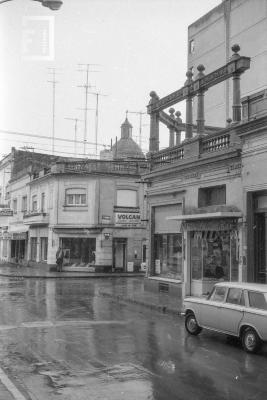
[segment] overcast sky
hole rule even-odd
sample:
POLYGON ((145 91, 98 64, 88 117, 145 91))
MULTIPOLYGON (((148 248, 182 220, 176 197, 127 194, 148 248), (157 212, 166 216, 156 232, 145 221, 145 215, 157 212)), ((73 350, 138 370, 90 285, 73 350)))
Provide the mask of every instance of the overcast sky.
MULTIPOLYGON (((217 0, 64 0, 61 9, 54 12, 31 0, 15 0, 0 5, 0 128, 1 140, 0 157, 10 152, 11 147, 33 146, 36 152, 52 153, 52 140, 3 133, 4 130, 52 137, 52 84, 48 82, 52 77, 50 68, 56 68, 55 133, 55 137, 74 139, 74 121, 66 120, 65 117, 84 119, 84 112, 78 108, 85 108, 85 89, 76 87, 85 83, 86 73, 77 70, 86 68, 77 64, 100 64, 89 68, 89 76, 89 83, 93 86, 92 90, 107 95, 99 98, 99 119, 98 136, 99 150, 103 149, 104 144, 109 145, 112 139, 114 144, 116 136, 120 137, 120 125, 124 121, 126 110, 137 112, 146 112, 150 91, 155 90, 161 97, 181 87, 185 80, 187 57, 187 29, 190 24, 221 2, 217 0)), ((95 144, 95 118, 96 96, 88 95, 88 123, 87 141, 95 144)), ((55 153, 65 156, 74 155, 74 144, 55 140, 54 145, 55 153)), ((148 115, 142 115, 142 150, 148 151, 149 121, 148 115)), ((134 139, 139 143, 139 114, 128 114, 128 119, 132 123, 134 139)), ((84 140, 84 122, 78 122, 78 140, 84 140)), ((160 140, 160 147, 168 146, 167 134, 162 130, 160 140)), ((96 153, 94 144, 86 146, 87 155, 96 153)), ((77 148, 77 154, 82 156, 84 147, 81 143, 77 148)))

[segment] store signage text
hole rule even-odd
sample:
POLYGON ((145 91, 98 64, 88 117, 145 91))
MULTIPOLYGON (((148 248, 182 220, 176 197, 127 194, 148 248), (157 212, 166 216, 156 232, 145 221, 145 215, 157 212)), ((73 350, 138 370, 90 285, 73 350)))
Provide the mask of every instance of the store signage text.
POLYGON ((124 224, 131 225, 135 225, 140 223, 141 219, 140 213, 115 213, 115 220, 116 224, 117 224, 126 225, 124 224))
POLYGON ((0 216, 13 216, 13 210, 6 208, 1 208, 0 211, 0 216))

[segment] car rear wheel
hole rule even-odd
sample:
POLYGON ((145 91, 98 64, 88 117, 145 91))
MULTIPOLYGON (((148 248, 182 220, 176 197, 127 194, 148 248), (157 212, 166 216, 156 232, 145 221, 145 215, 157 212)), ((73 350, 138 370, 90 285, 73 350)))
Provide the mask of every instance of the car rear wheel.
POLYGON ((185 327, 188 333, 192 335, 197 335, 201 332, 202 328, 198 325, 194 314, 192 313, 190 313, 186 315, 185 320, 185 327))
POLYGON ((255 353, 259 351, 261 347, 262 343, 256 331, 252 328, 249 328, 245 329, 242 335, 242 344, 245 351, 249 353, 255 353))

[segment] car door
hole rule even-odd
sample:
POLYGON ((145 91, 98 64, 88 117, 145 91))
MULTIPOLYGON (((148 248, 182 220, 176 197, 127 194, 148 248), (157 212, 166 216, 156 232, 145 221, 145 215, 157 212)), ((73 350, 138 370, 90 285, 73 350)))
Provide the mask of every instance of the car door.
POLYGON ((221 308, 222 304, 225 299, 227 289, 228 288, 220 286, 216 286, 210 297, 204 302, 203 303, 200 310, 200 325, 204 327, 216 330, 219 330, 219 312, 221 308))
POLYGON ((240 288, 229 288, 225 302, 221 306, 219 316, 220 316, 219 321, 219 327, 220 331, 233 335, 238 335, 239 330, 239 326, 244 314, 245 301, 244 300, 244 291, 240 288))

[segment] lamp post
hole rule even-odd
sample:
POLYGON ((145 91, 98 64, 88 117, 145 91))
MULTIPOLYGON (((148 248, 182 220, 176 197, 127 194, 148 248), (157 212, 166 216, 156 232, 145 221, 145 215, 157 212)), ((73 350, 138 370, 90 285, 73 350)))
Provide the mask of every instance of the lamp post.
MULTIPOLYGON (((63 1, 61 0, 31 0, 33 1, 37 1, 41 3, 43 7, 48 7, 49 9, 54 11, 59 9, 63 3, 63 1)), ((10 1, 14 1, 12 0, 0 0, 0 4, 10 1)))

